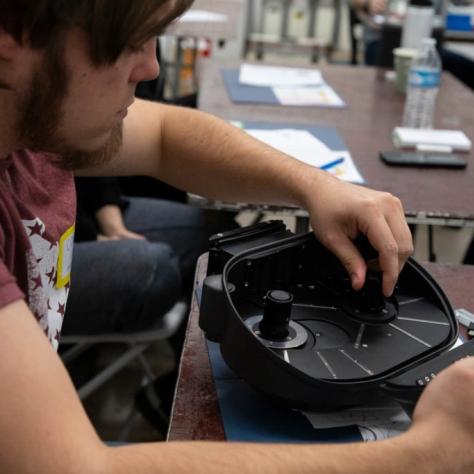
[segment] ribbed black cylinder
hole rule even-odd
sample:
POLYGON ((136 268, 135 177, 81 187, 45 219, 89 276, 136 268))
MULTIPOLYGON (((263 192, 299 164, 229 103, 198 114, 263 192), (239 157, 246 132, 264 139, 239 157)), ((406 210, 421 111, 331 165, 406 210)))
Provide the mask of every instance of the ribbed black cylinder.
POLYGON ((266 297, 263 318, 259 326, 261 336, 267 339, 278 340, 283 340, 289 335, 289 324, 293 299, 293 295, 291 293, 281 290, 268 290, 266 297))

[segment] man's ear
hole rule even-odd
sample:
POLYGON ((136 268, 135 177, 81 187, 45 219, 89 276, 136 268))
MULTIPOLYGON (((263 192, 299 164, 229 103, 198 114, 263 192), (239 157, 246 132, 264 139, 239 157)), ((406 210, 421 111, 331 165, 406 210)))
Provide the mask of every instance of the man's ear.
POLYGON ((12 35, 7 32, 0 26, 0 60, 7 61, 11 61, 14 57, 21 45, 16 41, 12 35))

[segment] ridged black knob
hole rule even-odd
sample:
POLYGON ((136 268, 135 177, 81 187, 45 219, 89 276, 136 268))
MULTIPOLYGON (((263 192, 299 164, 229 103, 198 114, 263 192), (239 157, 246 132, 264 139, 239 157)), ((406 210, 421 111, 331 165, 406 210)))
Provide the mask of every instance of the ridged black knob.
POLYGON ((358 293, 358 300, 359 310, 370 312, 378 312, 385 308, 385 300, 382 288, 382 278, 378 275, 367 275, 366 280, 364 285, 358 293))
POLYGON ((264 310, 263 318, 259 326, 261 336, 267 339, 278 340, 283 340, 289 335, 289 324, 293 299, 293 295, 291 293, 281 290, 271 290, 267 292, 264 310))

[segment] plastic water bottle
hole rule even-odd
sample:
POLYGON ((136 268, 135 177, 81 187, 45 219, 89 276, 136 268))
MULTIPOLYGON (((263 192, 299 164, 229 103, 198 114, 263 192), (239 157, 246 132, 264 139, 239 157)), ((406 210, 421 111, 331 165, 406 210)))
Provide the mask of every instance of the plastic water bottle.
POLYGON ((422 43, 422 48, 420 53, 414 60, 410 68, 404 114, 402 124, 404 127, 417 128, 433 128, 434 109, 441 79, 441 61, 435 47, 435 39, 431 38, 425 38, 422 43))

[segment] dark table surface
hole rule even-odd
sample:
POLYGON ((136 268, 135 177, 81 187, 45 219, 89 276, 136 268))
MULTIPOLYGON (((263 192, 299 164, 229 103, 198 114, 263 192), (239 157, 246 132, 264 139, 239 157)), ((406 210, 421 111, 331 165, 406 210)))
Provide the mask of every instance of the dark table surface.
MULTIPOLYGON (((394 149, 391 138, 392 130, 400 123, 404 105, 404 97, 395 92, 394 83, 385 79, 385 71, 374 68, 336 65, 318 66, 326 80, 349 106, 343 109, 333 109, 314 107, 285 107, 268 105, 234 104, 228 96, 221 74, 222 68, 238 68, 241 63, 208 61, 203 68, 200 89, 199 108, 224 119, 333 126, 337 129, 348 147, 356 164, 370 187, 390 192, 401 198, 408 215, 474 220, 474 149, 465 154, 469 166, 464 170, 428 169, 389 167, 379 160, 379 152, 394 149)), ((448 73, 444 73, 436 108, 435 127, 439 129, 462 129, 474 142, 474 93, 448 73)))
MULTIPOLYGON (((195 295, 192 303, 181 363, 177 388, 168 436, 168 441, 201 440, 225 440, 225 436, 208 354, 204 336, 198 325, 199 310, 195 295)), ((424 265, 435 278, 447 294, 454 308, 464 308, 474 312, 474 293, 471 286, 474 281, 474 266, 452 266, 426 263, 424 265)), ((196 271, 195 288, 200 286, 206 275, 207 265, 207 255, 200 257, 196 271)))

